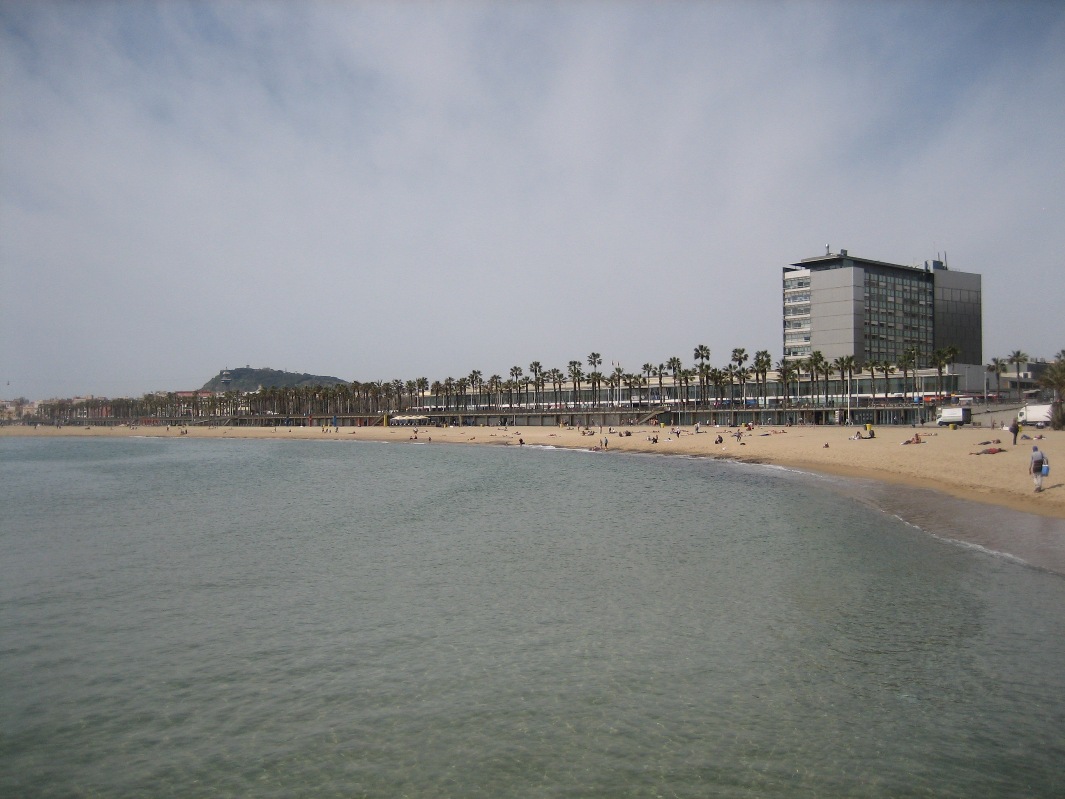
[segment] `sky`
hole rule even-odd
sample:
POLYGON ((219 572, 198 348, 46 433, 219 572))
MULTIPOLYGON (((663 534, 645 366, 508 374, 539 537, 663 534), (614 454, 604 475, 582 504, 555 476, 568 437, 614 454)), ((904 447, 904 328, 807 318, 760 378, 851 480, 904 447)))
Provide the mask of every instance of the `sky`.
POLYGON ((0 399, 130 395, 197 388, 223 369, 250 365, 367 381, 501 374, 538 360, 548 370, 599 352, 605 372, 678 358, 691 367, 696 345, 709 345, 712 365, 724 366, 735 347, 781 355, 781 268, 830 249, 910 266, 944 256, 952 269, 983 274, 984 360, 1017 350, 1049 359, 1065 345, 1065 5, 1059 2, 436 2, 65 2, 0 0, 0 399))

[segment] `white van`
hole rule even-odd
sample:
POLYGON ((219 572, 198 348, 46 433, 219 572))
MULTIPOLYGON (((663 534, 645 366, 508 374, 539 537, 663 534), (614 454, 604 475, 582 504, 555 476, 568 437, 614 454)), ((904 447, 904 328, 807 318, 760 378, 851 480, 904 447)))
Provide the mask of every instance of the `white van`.
POLYGON ((971 417, 972 409, 969 407, 949 407, 937 409, 936 424, 942 426, 953 424, 959 425, 970 424, 972 420, 971 417))
POLYGON ((1018 412, 1017 416, 1018 420, 1021 424, 1034 425, 1041 428, 1051 423, 1052 407, 1050 404, 1040 404, 1038 405, 1026 405, 1018 412))

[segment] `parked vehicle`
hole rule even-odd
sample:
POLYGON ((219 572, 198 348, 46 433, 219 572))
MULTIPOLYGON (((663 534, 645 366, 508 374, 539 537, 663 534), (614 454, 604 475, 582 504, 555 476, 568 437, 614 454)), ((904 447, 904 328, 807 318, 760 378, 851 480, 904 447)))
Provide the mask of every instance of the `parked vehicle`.
POLYGON ((1034 425, 1041 428, 1051 424, 1052 405, 1048 404, 1039 404, 1037 405, 1026 405, 1019 411, 1017 416, 1018 420, 1021 424, 1034 425))
POLYGON ((953 424, 959 425, 970 424, 972 420, 971 415, 973 410, 969 407, 947 407, 938 409, 936 417, 936 425, 943 426, 953 424))

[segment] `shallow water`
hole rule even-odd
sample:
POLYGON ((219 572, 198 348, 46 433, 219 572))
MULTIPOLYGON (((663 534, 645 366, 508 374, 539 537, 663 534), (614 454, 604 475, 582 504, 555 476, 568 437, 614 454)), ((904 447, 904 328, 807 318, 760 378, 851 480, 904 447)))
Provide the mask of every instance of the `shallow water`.
POLYGON ((853 484, 737 463, 554 450, 324 442, 145 440, 0 439, 0 652, 0 796, 882 796, 1061 795, 1065 789, 1065 577, 982 548, 958 545, 944 520, 959 517, 908 493, 854 491, 853 484))

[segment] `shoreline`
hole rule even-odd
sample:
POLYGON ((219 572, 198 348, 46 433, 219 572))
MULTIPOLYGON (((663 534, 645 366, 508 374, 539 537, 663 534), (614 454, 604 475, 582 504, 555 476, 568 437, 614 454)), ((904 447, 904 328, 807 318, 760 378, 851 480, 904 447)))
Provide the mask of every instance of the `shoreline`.
POLYGON ((979 428, 943 430, 897 427, 876 428, 876 439, 851 440, 855 427, 754 428, 751 432, 734 428, 681 428, 679 439, 673 431, 648 425, 603 432, 564 428, 451 427, 447 428, 379 427, 348 428, 288 427, 263 428, 145 426, 129 427, 0 427, 0 438, 56 437, 90 439, 143 438, 285 441, 322 441, 430 445, 434 443, 519 447, 569 449, 598 454, 610 453, 722 460, 753 467, 763 466, 791 471, 793 480, 822 481, 826 489, 895 517, 929 535, 965 547, 1016 560, 1028 566, 1065 576, 1065 482, 1052 471, 1059 453, 1065 452, 1065 431, 1027 431, 1029 436, 1042 434, 1043 439, 1019 439, 1015 448, 1007 431, 979 428), (1044 480, 1044 492, 1037 495, 1026 469, 1033 441, 1045 451, 1052 464, 1051 476, 1044 480), (969 455, 997 438, 1001 452, 994 455, 969 455), (927 443, 902 445, 916 431, 927 443))
POLYGON ((590 430, 548 427, 367 427, 345 428, 291 427, 170 427, 145 425, 112 427, 65 427, 0 426, 0 437, 51 437, 106 438, 139 436, 188 439, 334 440, 406 443, 442 443, 507 446, 534 445, 593 450, 719 458, 754 464, 768 464, 814 473, 868 480, 912 488, 929 489, 960 499, 1036 515, 1065 520, 1065 481, 1054 472, 1065 465, 1057 456, 1065 452, 1065 431, 1025 429, 1014 447, 1008 431, 985 428, 945 428, 877 427, 875 439, 852 440, 856 427, 733 428, 656 428, 648 425, 590 430), (1033 443, 1046 453, 1053 467, 1042 492, 1037 494, 1026 468, 1033 443), (901 445, 916 432, 922 437, 922 444, 901 445), (991 447, 1003 450, 997 454, 979 455, 971 454, 991 447))

